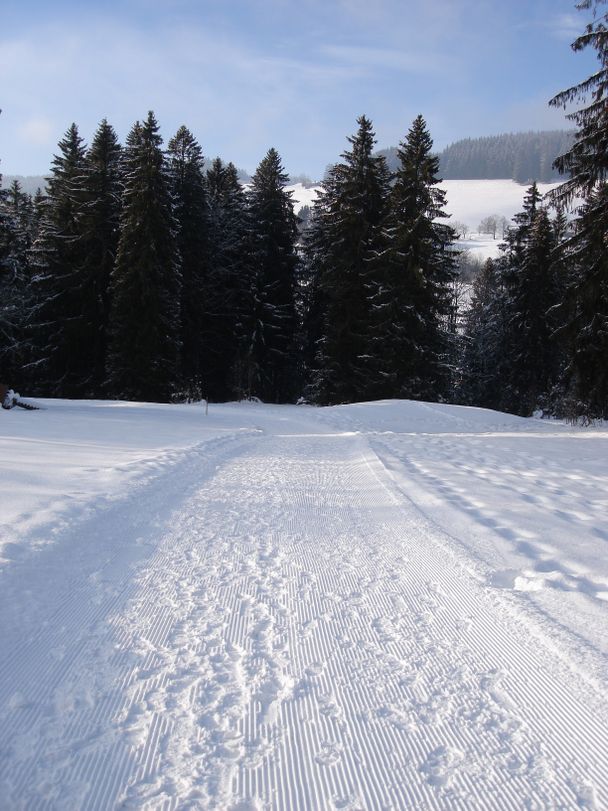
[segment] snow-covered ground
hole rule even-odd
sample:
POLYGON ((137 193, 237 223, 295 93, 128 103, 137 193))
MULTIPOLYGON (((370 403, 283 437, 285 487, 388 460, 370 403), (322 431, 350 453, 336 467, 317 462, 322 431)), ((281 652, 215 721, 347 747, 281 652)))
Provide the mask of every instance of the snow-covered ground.
MULTIPOLYGON (((507 179, 481 180, 444 180, 441 184, 441 188, 445 189, 447 198, 446 211, 451 214, 453 220, 465 223, 473 231, 477 231, 480 223, 484 218, 493 215, 504 216, 510 222, 514 215, 522 210, 523 199, 529 185, 522 185, 507 179)), ((560 184, 537 183, 539 192, 544 195, 560 184)))
POLYGON ((317 192, 321 190, 321 185, 305 185, 301 183, 297 183, 286 186, 286 191, 291 192, 292 198, 296 212, 304 206, 312 206, 317 198, 317 192))
POLYGON ((608 430, 603 426, 585 429, 471 408, 391 401, 329 408, 253 405, 182 406, 48 400, 44 410, 0 412, 2 560, 0 574, 0 809, 483 809, 608 808, 608 525, 608 430))
MULTIPOLYGON (((470 229, 466 240, 459 240, 458 247, 484 259, 489 257, 496 258, 499 254, 500 235, 496 240, 489 234, 478 233, 478 226, 484 218, 494 215, 504 216, 510 224, 514 215, 522 210, 523 198, 527 187, 508 179, 488 180, 444 180, 441 185, 447 195, 446 211, 451 215, 452 222, 464 223, 470 229)), ((304 205, 313 205, 319 186, 305 186, 299 183, 285 187, 291 192, 296 212, 304 205)), ((545 195, 559 184, 538 183, 540 194, 545 195)))

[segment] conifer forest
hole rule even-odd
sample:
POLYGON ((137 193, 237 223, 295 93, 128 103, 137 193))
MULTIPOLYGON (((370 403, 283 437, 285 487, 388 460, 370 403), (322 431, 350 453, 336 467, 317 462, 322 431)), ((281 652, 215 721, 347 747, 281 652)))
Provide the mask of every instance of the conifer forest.
POLYGON ((567 108, 575 131, 571 145, 554 163, 564 180, 547 201, 533 184, 524 192, 521 211, 510 224, 498 260, 487 260, 475 280, 464 313, 457 309, 458 241, 449 219, 431 134, 422 115, 413 120, 398 149, 395 172, 377 152, 373 122, 361 115, 339 162, 329 168, 307 223, 299 221, 286 188, 288 179, 278 152, 270 148, 246 188, 239 183, 235 166, 217 159, 205 164, 202 147, 185 125, 164 145, 154 113, 134 124, 123 146, 109 122, 103 119, 88 146, 73 123, 57 147, 45 193, 26 195, 16 181, 0 195, 0 366, 2 379, 31 395, 74 398, 113 398, 160 401, 259 399, 265 402, 343 403, 388 397, 479 405, 528 416, 537 410, 564 417, 608 418, 608 128, 605 111, 608 88, 608 15, 600 15, 573 44, 574 50, 594 49, 600 64, 598 72, 554 97, 550 104, 567 108))

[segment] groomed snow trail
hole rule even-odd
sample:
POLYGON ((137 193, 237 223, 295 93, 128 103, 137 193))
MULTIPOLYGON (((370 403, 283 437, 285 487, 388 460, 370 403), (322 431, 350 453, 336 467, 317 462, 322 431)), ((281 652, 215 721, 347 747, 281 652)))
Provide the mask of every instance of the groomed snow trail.
POLYGON ((97 566, 87 559, 61 576, 55 602, 27 638, 17 638, 0 672, 0 806, 4 809, 282 809, 529 809, 608 808, 608 717, 604 693, 554 650, 540 630, 508 609, 503 592, 482 582, 446 551, 450 539, 402 495, 363 435, 326 430, 313 421, 292 416, 268 423, 264 433, 227 441, 195 456, 144 494, 99 518, 95 531, 106 538, 106 558, 97 566))

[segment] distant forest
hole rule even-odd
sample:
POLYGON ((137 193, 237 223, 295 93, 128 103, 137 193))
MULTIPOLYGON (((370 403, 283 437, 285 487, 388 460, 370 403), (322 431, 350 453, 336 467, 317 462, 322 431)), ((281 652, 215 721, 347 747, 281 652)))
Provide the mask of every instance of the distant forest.
MULTIPOLYGON (((439 154, 440 164, 440 174, 443 179, 511 179, 519 183, 560 181, 559 172, 553 168, 553 163, 558 156, 568 152, 573 143, 574 133, 558 130, 536 132, 512 133, 476 138, 468 138, 453 143, 439 154)), ((392 147, 378 153, 385 156, 391 170, 395 171, 398 165, 397 148, 392 147)))
MULTIPOLYGON (((519 183, 528 184, 535 182, 552 182, 560 180, 560 175, 553 167, 554 159, 570 150, 574 137, 574 133, 563 131, 543 131, 539 132, 513 133, 477 138, 469 138, 454 142, 438 155, 440 162, 440 176, 444 179, 511 179, 519 183)), ((34 176, 6 175, 3 186, 7 189, 14 180, 18 180, 23 191, 33 196, 38 188, 45 189, 45 177, 34 176)), ((396 147, 390 147, 376 153, 385 157, 390 171, 396 172, 399 164, 396 147)), ((311 186, 312 182, 306 175, 296 175, 289 178, 291 183, 301 182, 311 186)), ((250 183, 252 178, 245 170, 238 168, 237 173, 241 183, 250 183)), ((208 162, 203 165, 209 169, 208 162)))

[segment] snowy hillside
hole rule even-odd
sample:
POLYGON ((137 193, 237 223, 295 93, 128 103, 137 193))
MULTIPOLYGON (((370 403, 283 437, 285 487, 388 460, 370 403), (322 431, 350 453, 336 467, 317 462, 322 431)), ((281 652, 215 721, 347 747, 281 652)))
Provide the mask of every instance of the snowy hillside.
POLYGON ((481 409, 392 401, 327 408, 242 404, 181 406, 48 400, 40 412, 0 411, 0 540, 0 809, 273 809, 435 809, 608 808, 608 528, 608 430, 522 419, 481 409))
MULTIPOLYGON (((445 180, 440 186, 446 190, 447 196, 446 210, 451 216, 452 222, 461 222, 468 226, 470 233, 465 240, 459 241, 459 247, 483 258, 498 256, 500 237, 495 240, 489 235, 477 233, 480 222, 485 218, 492 215, 504 216, 510 223, 513 216, 521 210, 526 187, 511 180, 445 180)), ((315 198, 318 187, 305 187, 301 183, 286 187, 291 191, 296 210, 305 205, 311 205, 315 198)), ((543 195, 560 184, 539 183, 538 188, 543 195)))

